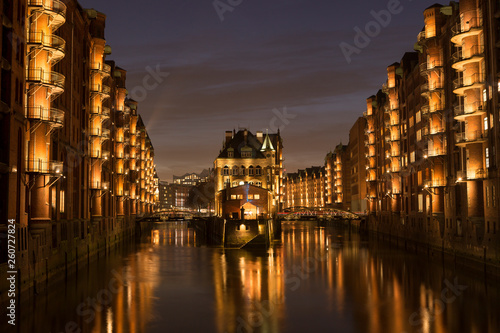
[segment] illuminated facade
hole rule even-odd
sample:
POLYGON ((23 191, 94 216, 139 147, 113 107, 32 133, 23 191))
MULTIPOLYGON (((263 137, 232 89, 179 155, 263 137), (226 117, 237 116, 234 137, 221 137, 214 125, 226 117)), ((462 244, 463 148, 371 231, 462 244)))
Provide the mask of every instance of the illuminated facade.
POLYGON ((256 212, 257 216, 264 217, 273 216, 282 205, 284 199, 283 194, 283 169, 282 140, 279 133, 275 134, 264 134, 258 131, 255 135, 245 129, 237 132, 226 131, 224 146, 214 163, 215 185, 216 198, 215 202, 216 216, 232 217, 240 213, 240 208, 246 205, 246 209, 251 212, 256 212), (239 188, 248 189, 244 197, 239 188))
MULTIPOLYGON (((19 244, 18 267, 22 274, 22 289, 49 278, 61 269, 72 270, 75 262, 84 259, 134 231, 136 216, 153 213, 159 200, 158 183, 153 159, 154 151, 144 125, 137 112, 137 103, 126 98, 125 71, 104 59, 111 51, 104 38, 105 15, 92 9, 84 10, 77 1, 41 0, 23 0, 19 1, 4 1, 1 8, 4 21, 2 28, 2 68, 11 67, 10 71, 2 70, 2 115, 1 119, 3 143, 9 149, 2 149, 0 182, 2 189, 0 233, 4 231, 8 219, 15 219, 19 244)), ((0 267, 5 264, 6 258, 1 256, 0 267)))
POLYGON ((371 226, 380 231, 426 241, 436 246, 498 261, 499 185, 498 167, 499 163, 498 89, 499 85, 497 62, 498 56, 498 19, 494 16, 500 9, 498 2, 463 0, 448 6, 434 5, 424 11, 425 28, 418 36, 414 53, 406 53, 401 61, 388 67, 388 78, 381 91, 367 99, 366 121, 367 195, 371 226))
POLYGON ((296 173, 291 173, 287 174, 284 180, 285 187, 285 204, 284 208, 303 207, 325 207, 326 191, 326 169, 323 167, 313 167, 300 170, 296 173))

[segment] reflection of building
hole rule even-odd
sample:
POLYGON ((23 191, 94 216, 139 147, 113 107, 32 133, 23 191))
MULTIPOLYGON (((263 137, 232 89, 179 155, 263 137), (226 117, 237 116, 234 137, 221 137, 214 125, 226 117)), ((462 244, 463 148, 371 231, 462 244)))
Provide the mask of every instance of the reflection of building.
MULTIPOLYGON (((136 214, 152 213, 157 199, 157 180, 153 158, 154 150, 137 110, 137 103, 126 98, 125 71, 105 59, 111 50, 104 37, 106 15, 92 9, 84 10, 75 0, 18 0, 3 1, 0 7, 2 14, 2 55, 0 119, 2 143, 10 149, 2 149, 0 155, 0 234, 5 232, 8 219, 15 220, 19 249, 18 262, 22 278, 43 281, 51 274, 72 265, 67 261, 88 253, 92 254, 123 234, 133 232, 136 214)), ((7 260, 2 254, 0 264, 7 260)), ((24 280, 21 286, 30 286, 24 280)))
POLYGON ((280 134, 268 134, 264 136, 262 132, 258 132, 254 135, 246 129, 235 133, 227 131, 223 149, 214 163, 216 200, 215 198, 216 213, 218 216, 229 217, 240 216, 240 210, 247 202, 251 212, 255 211, 257 215, 270 216, 276 212, 282 200, 282 143, 280 134))
POLYGON ((284 208, 301 207, 325 207, 325 200, 326 171, 324 167, 313 167, 300 170, 296 173, 291 173, 287 174, 284 180, 285 198, 284 208))
POLYGON ((189 193, 193 186, 165 182, 161 181, 160 184, 160 190, 159 188, 160 196, 160 206, 162 210, 179 209, 188 209, 188 201, 189 193))

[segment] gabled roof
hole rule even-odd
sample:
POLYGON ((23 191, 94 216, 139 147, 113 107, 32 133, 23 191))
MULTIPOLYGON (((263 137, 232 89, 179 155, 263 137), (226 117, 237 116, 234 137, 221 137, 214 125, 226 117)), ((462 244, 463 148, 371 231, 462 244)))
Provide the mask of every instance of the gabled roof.
POLYGON ((234 158, 242 158, 241 151, 252 151, 252 158, 266 158, 265 153, 266 149, 261 149, 264 147, 270 147, 273 151, 278 144, 278 140, 279 138, 278 134, 267 134, 262 144, 261 143, 254 134, 247 130, 246 141, 245 138, 245 130, 239 130, 228 143, 227 142, 217 158, 228 158, 228 151, 232 152, 234 158))

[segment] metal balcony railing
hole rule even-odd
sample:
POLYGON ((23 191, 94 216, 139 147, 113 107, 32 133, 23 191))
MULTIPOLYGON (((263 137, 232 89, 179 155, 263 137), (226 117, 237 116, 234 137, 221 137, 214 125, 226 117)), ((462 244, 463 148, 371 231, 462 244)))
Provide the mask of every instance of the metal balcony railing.
POLYGON ((28 0, 28 6, 31 7, 36 7, 43 8, 43 10, 49 11, 55 15, 59 15, 63 17, 64 18, 66 18, 66 14, 67 8, 65 4, 62 1, 58 0, 28 0))
POLYGON ((49 174, 56 175, 62 174, 63 170, 63 163, 58 161, 49 161, 42 159, 27 159, 26 164, 26 172, 33 173, 49 174))
POLYGON ((446 186, 446 179, 426 179, 428 180, 424 180, 423 184, 425 188, 430 187, 441 187, 446 186))
POLYGON ((453 37, 461 34, 467 33, 475 29, 481 29, 483 25, 483 19, 478 17, 474 17, 466 21, 462 19, 459 19, 457 23, 451 28, 452 33, 453 37))
POLYGON ((482 103, 480 102, 476 102, 474 103, 466 104, 462 105, 458 105, 454 107, 454 113, 455 117, 457 117, 475 114, 479 112, 480 113, 484 112, 484 107, 482 103))
POLYGON ((456 143, 472 143, 480 141, 483 141, 487 139, 487 132, 483 133, 480 129, 476 131, 472 131, 459 133, 456 133, 456 143))
POLYGON ((437 69, 441 69, 443 66, 442 62, 440 61, 435 60, 433 61, 425 62, 420 64, 420 71, 423 75, 424 74, 431 70, 437 69))
POLYGON ((65 76, 59 73, 51 71, 47 72, 40 68, 27 68, 27 74, 26 81, 33 83, 38 83, 55 87, 63 90, 65 85, 65 76))
POLYGON ((63 57, 65 52, 65 47, 66 43, 64 39, 58 36, 50 34, 46 34, 43 32, 29 32, 28 34, 27 43, 33 45, 39 45, 39 46, 47 49, 51 49, 53 52, 60 53, 59 55, 54 54, 58 59, 63 57))
POLYGON ((488 175, 487 170, 486 170, 482 168, 477 168, 479 169, 472 169, 457 171, 457 181, 469 180, 484 179, 488 177, 488 175))
POLYGON ((435 148, 431 149, 426 149, 423 151, 424 157, 433 157, 446 155, 446 149, 442 148, 435 148))
POLYGON ((26 109, 26 114, 28 119, 33 120, 37 120, 49 123, 55 127, 59 127, 63 126, 64 122, 64 111, 58 109, 52 108, 46 108, 39 106, 27 106, 26 109))
POLYGON ((476 73, 474 74, 466 77, 462 77, 458 78, 453 81, 454 89, 464 88, 478 84, 484 83, 485 79, 485 77, 484 73, 476 73))
POLYGON ((483 55, 484 51, 484 46, 482 45, 473 45, 472 47, 465 49, 460 50, 456 52, 452 55, 452 62, 455 63, 462 61, 468 60, 474 57, 478 56, 483 55))

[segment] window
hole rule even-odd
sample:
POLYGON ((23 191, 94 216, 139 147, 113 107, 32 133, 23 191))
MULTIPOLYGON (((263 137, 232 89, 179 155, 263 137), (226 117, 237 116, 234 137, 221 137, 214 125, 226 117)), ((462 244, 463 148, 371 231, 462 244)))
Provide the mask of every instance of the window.
POLYGON ((485 131, 488 130, 488 118, 486 117, 484 117, 484 129, 485 131))
POLYGON ((260 194, 256 194, 253 196, 255 200, 259 200, 260 198, 260 194))
POLYGON ((243 166, 241 166, 240 171, 240 175, 245 175, 245 167, 243 166))
POLYGON ((417 136, 416 134, 417 139, 415 140, 420 141, 421 141, 422 137, 422 132, 420 128, 417 132, 417 136))
POLYGON ((225 175, 229 175, 229 170, 228 166, 225 166, 222 171, 222 174, 225 175))
POLYGON ((254 174, 254 170, 253 166, 250 166, 248 169, 248 175, 253 176, 254 174))
POLYGON ((243 195, 242 194, 238 194, 237 197, 237 199, 241 199, 239 200, 243 199, 243 195))
POLYGON ((237 186, 237 182, 235 181, 232 182, 232 187, 236 187, 237 186))
POLYGON ((236 167, 233 167, 232 171, 232 175, 238 175, 238 167, 234 166, 236 167))
POLYGON ((489 168, 490 167, 489 152, 489 148, 485 148, 485 162, 486 168, 489 168))
POLYGON ((236 200, 237 198, 235 194, 232 194, 231 196, 231 200, 236 200))
POLYGON ((254 195, 250 194, 248 194, 248 200, 250 200, 254 199, 254 195))
POLYGON ((488 98, 487 90, 485 89, 483 89, 483 101, 486 102, 488 98))
POLYGON ((416 114, 416 123, 419 123, 421 120, 421 113, 419 110, 416 114))
POLYGON ((419 212, 423 212, 423 194, 419 194, 418 197, 418 210, 419 212))
POLYGON ((260 166, 257 166, 255 172, 256 175, 260 175, 262 174, 262 170, 260 166))
POLYGON ((259 181, 257 181, 256 184, 256 186, 261 187, 262 187, 262 183, 259 181))
POLYGON ((242 151, 241 154, 242 157, 245 158, 251 158, 252 156, 252 152, 250 151, 242 151))
POLYGON ((234 152, 232 151, 228 151, 228 156, 229 158, 233 158, 234 156, 234 152))

